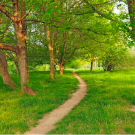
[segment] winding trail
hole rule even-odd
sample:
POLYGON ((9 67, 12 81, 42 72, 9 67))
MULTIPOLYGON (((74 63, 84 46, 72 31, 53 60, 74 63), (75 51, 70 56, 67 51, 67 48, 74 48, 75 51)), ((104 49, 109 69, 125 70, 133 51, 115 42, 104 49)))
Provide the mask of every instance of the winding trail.
POLYGON ((59 121, 66 115, 71 111, 71 109, 81 101, 81 99, 83 99, 87 93, 86 94, 87 90, 87 84, 75 73, 73 73, 75 77, 79 80, 80 84, 79 85, 79 89, 74 93, 72 95, 71 99, 67 100, 64 104, 60 105, 58 109, 54 109, 50 114, 46 115, 41 119, 37 122, 39 122, 39 126, 38 124, 37 127, 33 127, 32 126, 31 131, 26 132, 23 134, 45 134, 49 132, 51 130, 57 127, 53 125, 55 124, 55 123, 59 121))

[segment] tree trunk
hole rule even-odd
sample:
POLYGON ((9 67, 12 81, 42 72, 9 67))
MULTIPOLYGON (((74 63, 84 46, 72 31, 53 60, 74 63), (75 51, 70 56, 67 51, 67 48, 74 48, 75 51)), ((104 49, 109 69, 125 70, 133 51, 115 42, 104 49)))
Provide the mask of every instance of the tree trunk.
POLYGON ((30 88, 30 84, 28 68, 27 54, 26 47, 26 23, 25 19, 28 14, 26 14, 25 3, 23 0, 12 0, 13 7, 13 11, 14 15, 12 15, 8 12, 0 5, 0 11, 5 14, 5 15, 11 19, 14 24, 17 40, 17 44, 14 48, 14 46, 8 46, 1 44, 1 49, 4 49, 16 52, 18 59, 20 70, 20 75, 21 81, 20 79, 21 87, 22 92, 24 92, 35 95, 36 93, 30 88))
POLYGON ((93 70, 93 68, 94 56, 92 56, 91 65, 90 72, 94 71, 93 70))
POLYGON ((135 39, 135 0, 128 0, 128 7, 130 18, 130 19, 132 25, 132 29, 131 33, 133 34, 133 38, 135 39))
POLYGON ((19 66, 18 67, 18 62, 19 61, 15 60, 14 61, 16 67, 16 71, 18 75, 20 75, 19 66))
POLYGON ((2 76, 4 84, 8 85, 13 88, 15 88, 14 84, 9 74, 7 67, 7 62, 5 56, 0 49, 0 73, 2 76))
POLYGON ((57 71, 56 64, 54 64, 54 70, 57 71))
POLYGON ((52 42, 49 40, 51 40, 50 35, 49 26, 48 25, 44 26, 46 27, 47 38, 48 42, 48 46, 50 58, 50 81, 54 81, 55 80, 54 67, 54 61, 53 48, 52 42))
POLYGON ((110 63, 107 67, 107 71, 111 71, 112 67, 112 65, 110 63))
MULTIPOLYGON (((14 23, 17 39, 17 47, 18 51, 17 52, 18 59, 20 71, 20 76, 21 80, 20 81, 21 85, 21 89, 23 93, 25 92, 30 94, 35 95, 35 93, 30 87, 29 73, 28 68, 27 54, 26 45, 26 22, 22 20, 21 20, 19 8, 19 4, 18 0, 14 0, 13 6, 14 10, 14 19, 15 19, 14 23)), ((22 15, 23 17, 26 13, 25 8, 25 3, 23 2, 21 2, 22 15)))
POLYGON ((94 71, 93 70, 93 61, 91 61, 91 65, 90 72, 94 71))
MULTIPOLYGON (((51 34, 49 27, 49 25, 44 25, 44 28, 46 32, 48 44, 48 48, 50 57, 50 81, 54 81, 55 79, 54 66, 54 60, 53 47, 53 42, 51 41, 53 40, 54 36, 54 32, 53 31, 51 36, 50 32, 51 34), (51 39, 52 38, 52 40, 51 39)), ((46 2, 43 2, 43 10, 45 14, 46 12, 46 7, 45 9, 46 2)))
POLYGON ((28 64, 27 57, 26 42, 26 37, 23 35, 22 28, 19 26, 23 26, 21 24, 21 21, 19 25, 17 25, 15 24, 16 31, 17 35, 18 51, 17 53, 18 59, 20 69, 20 73, 21 81, 20 79, 21 87, 22 92, 25 92, 31 94, 35 94, 35 92, 31 89, 29 85, 30 83, 29 77, 28 64))
POLYGON ((61 63, 60 68, 59 74, 63 74, 63 65, 61 63))
POLYGON ((59 74, 63 74, 63 68, 64 62, 65 54, 66 40, 66 32, 64 30, 63 35, 63 51, 60 59, 59 60, 60 65, 59 63, 60 69, 59 74))

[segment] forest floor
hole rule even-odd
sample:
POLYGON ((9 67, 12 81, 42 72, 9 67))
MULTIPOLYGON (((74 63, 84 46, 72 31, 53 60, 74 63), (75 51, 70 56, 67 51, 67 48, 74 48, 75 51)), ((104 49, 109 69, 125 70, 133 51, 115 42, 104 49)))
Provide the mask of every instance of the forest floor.
POLYGON ((67 100, 64 104, 60 105, 58 109, 54 109, 50 114, 46 115, 41 119, 39 120, 39 124, 35 127, 31 127, 31 130, 24 133, 27 134, 43 134, 47 133, 51 130, 55 128, 54 124, 59 121, 66 115, 71 111, 71 109, 81 101, 81 99, 83 99, 86 94, 87 88, 87 84, 75 73, 73 73, 75 77, 79 80, 80 86, 79 84, 79 89, 74 93, 72 95, 71 99, 67 100))

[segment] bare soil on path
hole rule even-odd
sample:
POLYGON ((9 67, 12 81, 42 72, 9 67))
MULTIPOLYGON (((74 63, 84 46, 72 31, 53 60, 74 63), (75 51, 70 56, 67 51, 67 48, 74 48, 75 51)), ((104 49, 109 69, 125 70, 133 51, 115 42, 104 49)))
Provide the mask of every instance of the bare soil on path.
POLYGON ((133 105, 132 108, 128 109, 132 112, 135 112, 135 105, 133 105))
POLYGON ((59 121, 66 115, 71 111, 71 109, 81 101, 81 99, 83 99, 87 93, 87 84, 75 73, 73 73, 75 77, 79 80, 80 84, 79 85, 79 89, 74 93, 72 95, 71 99, 67 100, 64 104, 60 105, 59 108, 53 110, 50 114, 46 115, 41 119, 38 121, 39 123, 36 127, 32 127, 30 131, 23 133, 26 134, 45 134, 49 132, 51 130, 57 127, 53 125, 55 124, 55 123, 59 121))

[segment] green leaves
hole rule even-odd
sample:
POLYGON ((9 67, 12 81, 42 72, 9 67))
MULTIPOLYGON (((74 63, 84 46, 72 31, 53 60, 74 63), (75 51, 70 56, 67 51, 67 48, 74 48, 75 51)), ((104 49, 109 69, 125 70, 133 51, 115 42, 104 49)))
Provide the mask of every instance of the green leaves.
POLYGON ((35 6, 34 7, 35 10, 39 9, 40 5, 38 4, 35 6))
POLYGON ((55 7, 54 12, 61 13, 61 9, 60 8, 56 8, 55 7))

